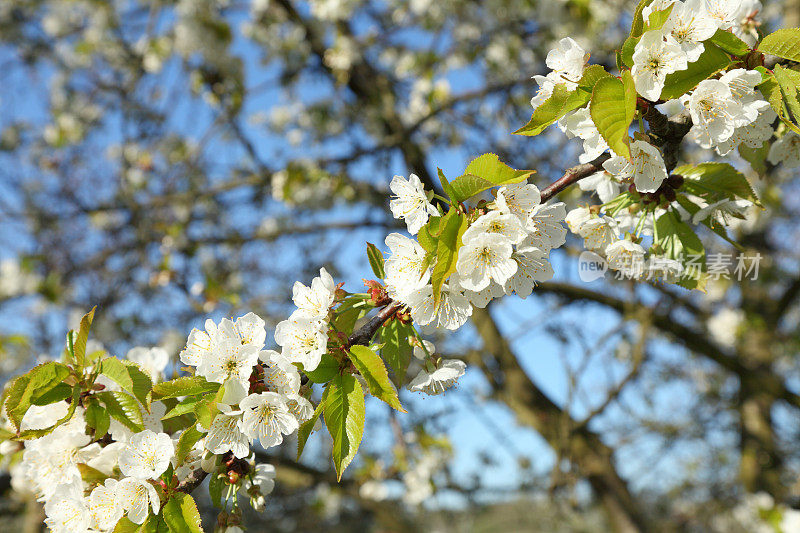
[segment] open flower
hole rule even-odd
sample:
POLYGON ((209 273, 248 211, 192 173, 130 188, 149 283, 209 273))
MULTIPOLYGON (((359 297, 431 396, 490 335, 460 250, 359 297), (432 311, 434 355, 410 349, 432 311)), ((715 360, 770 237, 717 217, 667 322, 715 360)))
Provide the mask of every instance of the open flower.
POLYGON ((481 216, 470 225, 468 229, 464 232, 462 239, 465 244, 470 242, 475 238, 484 234, 498 234, 503 236, 513 244, 518 244, 528 235, 518 217, 509 213, 505 214, 498 211, 491 211, 481 216))
POLYGON ((407 180, 400 176, 394 176, 390 184, 390 188, 394 196, 390 203, 390 208, 394 217, 404 219, 411 234, 416 234, 427 223, 429 216, 438 214, 436 208, 429 202, 422 184, 418 176, 411 174, 407 180))
POLYGON ((663 27, 663 31, 670 34, 686 55, 688 62, 697 61, 704 50, 703 41, 709 39, 716 33, 718 26, 705 10, 704 0, 687 0, 683 2, 676 2, 668 18, 663 27))
POLYGON ((117 490, 118 480, 111 478, 107 478, 103 485, 99 485, 93 489, 88 499, 91 527, 96 530, 112 531, 124 512, 117 498, 117 490))
POLYGON ((579 235, 584 238, 584 244, 587 249, 602 251, 610 244, 616 241, 619 237, 619 231, 615 220, 606 216, 602 216, 597 218, 593 218, 584 223, 580 228, 579 235))
POLYGON ((65 485, 59 485, 45 504, 46 524, 53 533, 66 533, 85 532, 91 524, 90 512, 86 505, 79 486, 65 485))
POLYGON ((203 359, 197 369, 197 374, 203 376, 210 382, 224 383, 229 380, 238 381, 246 390, 253 367, 257 362, 259 350, 256 345, 242 344, 239 339, 225 338, 214 344, 212 351, 203 359))
POLYGON ((232 409, 228 406, 224 404, 217 404, 221 411, 214 419, 205 439, 205 448, 212 453, 218 455, 231 451, 236 458, 244 458, 249 454, 250 448, 250 439, 240 430, 240 424, 242 417, 242 411, 232 409))
POLYGON ((561 202, 550 202, 536 206, 528 220, 526 228, 529 233, 525 240, 520 244, 520 248, 536 247, 545 252, 549 252, 552 248, 557 248, 565 243, 567 231, 563 224, 566 216, 565 204, 561 202))
POLYGON ((457 381, 465 372, 466 366, 463 361, 452 359, 441 361, 439 368, 429 373, 423 369, 418 374, 408 385, 408 389, 414 392, 424 392, 430 395, 438 395, 454 385, 457 381))
POLYGON ((609 267, 620 272, 624 275, 633 278, 639 278, 643 274, 645 249, 642 246, 629 240, 620 240, 606 247, 606 256, 609 267))
POLYGON ((296 393, 299 391, 301 379, 296 367, 279 353, 273 350, 265 350, 260 352, 259 359, 266 364, 264 382, 270 391, 276 392, 282 394, 296 393))
POLYGON ((209 356, 213 347, 213 339, 216 335, 217 325, 212 319, 206 319, 204 326, 206 331, 195 328, 190 332, 186 347, 180 352, 180 359, 184 364, 192 366, 199 366, 204 359, 209 356))
POLYGON ((495 209, 505 214, 514 214, 524 224, 526 223, 533 211, 541 203, 541 194, 539 190, 535 185, 524 182, 523 183, 509 184, 498 189, 494 204, 495 209))
POLYGON ((664 87, 666 76, 674 72, 686 69, 688 65, 686 55, 679 44, 669 35, 665 35, 661 30, 652 30, 644 33, 635 47, 633 57, 634 64, 631 71, 637 92, 649 100, 654 101, 658 100, 664 87))
POLYGON ((284 397, 274 392, 265 392, 258 394, 251 394, 239 403, 242 413, 241 430, 252 439, 259 439, 263 447, 267 448, 280 444, 283 440, 283 434, 290 434, 299 428, 298 420, 290 413, 284 397))
POLYGON ((385 243, 392 253, 386 260, 384 265, 387 285, 400 297, 427 284, 430 279, 430 267, 425 264, 426 252, 419 243, 415 240, 396 233, 391 233, 385 238, 385 243))
POLYGON ((511 259, 512 249, 511 243, 505 236, 495 233, 483 233, 473 238, 459 249, 456 267, 462 288, 478 292, 487 287, 492 279, 499 284, 503 284, 516 272, 517 266, 516 262, 511 259))
POLYGON ((246 477, 239 492, 249 495, 251 499, 251 504, 256 511, 260 512, 265 509, 265 498, 274 490, 276 471, 274 465, 264 463, 256 466, 251 478, 251 476, 246 477))
POLYGON ((554 272, 552 266, 548 260, 547 253, 537 248, 524 248, 516 251, 511 257, 518 263, 517 271, 506 283, 504 288, 507 295, 513 292, 523 299, 532 293, 533 289, 539 282, 543 282, 552 279, 554 272))
POLYGON ((785 166, 790 167, 800 166, 800 135, 788 130, 785 134, 771 145, 767 159, 769 162, 775 165, 782 162, 785 166))
POLYGON ((143 524, 147 518, 150 508, 154 514, 158 514, 160 507, 160 501, 154 486, 147 481, 129 477, 121 480, 116 487, 116 497, 118 504, 125 513, 130 521, 136 524, 143 524))
MULTIPOLYGON (((741 103, 734 99, 730 86, 721 80, 705 80, 700 82, 687 101, 693 124, 689 134, 701 147, 710 148, 729 139, 733 134, 736 128, 753 121, 746 118, 741 103)), ((753 118, 757 118, 757 111, 753 118)))
POLYGON ((275 340, 282 348, 282 355, 292 363, 301 363, 306 371, 314 370, 318 365, 322 356, 327 351, 327 334, 325 322, 303 318, 293 318, 278 323, 275 332, 275 340))
POLYGON ((588 57, 586 51, 571 38, 567 37, 561 39, 555 48, 549 51, 545 60, 546 65, 553 70, 545 76, 538 75, 533 77, 539 86, 538 92, 531 100, 531 106, 537 107, 552 94, 553 89, 557 84, 564 83, 570 91, 576 87, 582 76, 588 57))
POLYGON ((631 161, 626 160, 623 156, 616 156, 603 163, 603 168, 621 179, 632 177, 637 191, 642 192, 655 192, 666 178, 667 174, 663 158, 656 147, 643 140, 637 140, 630 143, 631 161))
POLYGON ((166 433, 156 433, 149 430, 145 430, 132 436, 126 447, 119 456, 119 466, 123 475, 140 479, 154 479, 161 475, 167 468, 175 452, 172 440, 166 433))
POLYGON ((297 280, 293 287, 293 302, 298 308, 293 314, 293 316, 311 319, 326 319, 330 308, 334 301, 336 288, 332 276, 327 272, 325 268, 321 268, 319 276, 313 279, 310 288, 297 280))

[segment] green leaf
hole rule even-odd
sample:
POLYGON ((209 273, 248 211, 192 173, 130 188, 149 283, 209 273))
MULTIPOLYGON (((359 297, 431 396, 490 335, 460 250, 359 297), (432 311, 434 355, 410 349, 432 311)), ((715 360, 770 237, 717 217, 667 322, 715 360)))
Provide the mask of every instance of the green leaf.
POLYGON ((800 135, 800 126, 792 121, 789 109, 785 100, 783 91, 774 74, 768 73, 766 79, 758 86, 764 96, 778 115, 782 122, 795 132, 800 135))
POLYGON ((383 253, 373 244, 368 242, 367 245, 367 256, 372 270, 378 279, 385 279, 384 260, 383 253))
POLYGON ((800 90, 800 73, 793 70, 784 68, 780 65, 776 65, 773 72, 774 78, 780 88, 786 107, 791 115, 793 123, 800 124, 800 102, 798 102, 798 93, 800 90))
POLYGON ((352 461, 357 453, 362 438, 365 418, 365 409, 363 392, 360 385, 353 375, 345 374, 336 377, 328 384, 323 395, 323 412, 326 425, 333 439, 332 456, 337 475, 337 480, 341 480, 343 472, 352 461))
POLYGON ((656 243, 663 251, 666 257, 682 261, 686 270, 679 285, 689 288, 700 288, 704 278, 705 264, 705 250, 701 241, 691 227, 680 219, 678 215, 670 208, 662 215, 656 219, 655 225, 656 243), (696 268, 688 265, 688 260, 695 260, 696 268))
POLYGON ((83 481, 89 485, 96 484, 101 484, 105 482, 110 476, 109 476, 98 470, 83 463, 77 463, 77 467, 80 472, 83 481))
POLYGON ((399 399, 397 390, 391 382, 385 364, 378 354, 368 347, 360 345, 355 345, 350 348, 350 358, 353 363, 367 383, 371 395, 383 401, 399 412, 407 412, 402 406, 399 399))
POLYGON ((216 393, 220 387, 219 383, 208 382, 203 376, 187 376, 177 378, 173 380, 161 382, 152 386, 152 400, 168 398, 175 398, 181 396, 186 396, 211 393, 216 393))
POLYGON ((182 465, 185 459, 196 443, 203 438, 204 434, 196 429, 196 425, 193 425, 184 430, 179 439, 175 451, 176 462, 178 466, 182 465))
POLYGON ((213 505, 218 508, 222 508, 222 493, 228 487, 225 477, 221 475, 211 474, 209 482, 209 495, 213 505))
POLYGON ((766 36, 759 44, 756 48, 761 52, 796 61, 800 61, 800 28, 788 28, 786 29, 780 29, 766 36))
POLYGON ((125 391, 137 398, 145 407, 149 409, 151 393, 153 386, 150 376, 135 363, 118 359, 114 357, 105 358, 101 363, 101 373, 105 375, 114 381, 125 391))
POLYGON ((554 87, 552 94, 534 110, 532 117, 526 125, 514 132, 514 134, 530 136, 534 136, 539 134, 566 114, 571 111, 584 106, 589 101, 591 93, 581 89, 577 89, 570 91, 565 84, 559 84, 554 87))
POLYGON ((455 271, 458 253, 461 243, 461 239, 468 226, 467 218, 452 208, 442 219, 442 231, 437 243, 436 260, 431 276, 431 281, 433 289, 434 307, 438 307, 444 282, 455 271))
POLYGON ((685 192, 696 195, 711 203, 727 198, 732 200, 736 198, 749 200, 757 204, 759 200, 745 176, 730 165, 726 163, 709 162, 697 165, 684 165, 675 169, 674 173, 681 175, 685 178, 684 187, 685 192))
POLYGON ((455 201, 453 191, 451 185, 449 181, 444 174, 441 168, 437 168, 437 174, 443 190, 447 196, 455 201))
POLYGON ((312 371, 303 371, 313 383, 326 383, 333 379, 338 372, 339 368, 339 362, 326 352, 321 358, 318 366, 312 371))
POLYGON ((209 429, 214 419, 219 412, 217 405, 217 400, 216 396, 208 395, 196 403, 194 410, 198 423, 204 428, 209 429))
POLYGON ((661 99, 668 100, 676 98, 691 90, 701 82, 727 67, 731 64, 731 59, 723 50, 709 42, 704 42, 705 49, 697 61, 688 64, 688 68, 668 75, 665 80, 665 85, 661 95, 661 99))
POLYGON ((66 414, 53 425, 45 429, 29 430, 23 431, 13 438, 12 440, 19 441, 40 438, 52 432, 57 427, 65 423, 71 419, 75 412, 80 397, 81 391, 80 387, 75 386, 72 390, 71 400, 66 414))
POLYGON ((107 391, 98 393, 95 395, 105 406, 109 415, 117 420, 130 430, 136 433, 144 430, 142 415, 139 404, 135 398, 129 394, 121 391, 107 391))
POLYGON ((125 516, 124 516, 118 521, 113 533, 169 533, 168 525, 164 522, 162 513, 155 515, 150 514, 143 524, 139 525, 132 522, 125 516))
POLYGON ((536 171, 528 170, 515 170, 499 160, 498 156, 488 152, 472 160, 467 167, 463 175, 455 179, 450 185, 450 198, 457 203, 462 202, 489 188, 521 182, 529 178, 536 171))
POLYGON ((721 29, 719 29, 709 40, 709 41, 725 51, 736 56, 744 56, 750 51, 750 47, 743 41, 732 33, 721 29))
POLYGON ((175 493, 167 502, 163 510, 163 518, 169 529, 170 533, 202 533, 201 520, 197 507, 193 499, 190 495, 183 493, 175 493))
POLYGON ((102 438, 108 431, 110 423, 110 417, 108 412, 95 400, 92 400, 86 408, 85 417, 87 425, 95 430, 94 435, 96 439, 102 438))
POLYGON ((644 31, 660 30, 671 14, 674 4, 660 10, 651 12, 648 19, 645 24, 644 31))
POLYGON ((8 387, 8 391, 5 400, 5 406, 8 419, 14 424, 15 428, 19 429, 21 421, 28 409, 33 403, 58 386, 70 373, 70 369, 63 363, 52 361, 37 366, 26 373, 16 378, 8 387))
POLYGON ((66 383, 62 382, 52 388, 35 397, 31 403, 38 406, 43 406, 62 401, 71 396, 72 389, 73 388, 66 383))
POLYGON ((93 307, 90 312, 83 316, 80 322, 79 331, 75 339, 73 349, 76 364, 79 369, 83 369, 85 367, 86 359, 86 346, 91 325, 93 320, 96 307, 93 307))
POLYGON ((399 386, 403 383, 407 369, 413 355, 413 348, 408 341, 409 337, 413 336, 413 326, 405 324, 398 320, 392 320, 381 329, 381 340, 383 345, 381 349, 381 355, 384 361, 394 370, 395 384, 399 386))
MULTIPOLYGON (((620 59, 624 65, 630 68, 633 66, 633 55, 635 51, 635 46, 640 41, 639 37, 629 37, 624 41, 621 51, 620 49, 620 59)), ((620 67, 620 71, 622 66, 617 65, 620 67)))
POLYGON ((300 425, 297 434, 297 460, 299 460, 301 455, 317 421, 322 413, 323 407, 323 402, 321 402, 316 408, 311 418, 300 425))
POLYGON ((598 81, 604 78, 611 77, 611 74, 608 73, 602 65, 590 65, 585 68, 581 79, 579 82, 579 87, 585 91, 591 93, 594 87, 598 81))
POLYGON ((653 0, 641 0, 637 5, 633 17, 632 25, 630 33, 630 37, 639 37, 643 33, 644 29, 644 24, 643 13, 644 8, 651 4, 653 0))
POLYGON ((590 104, 590 115, 599 132, 614 152, 630 160, 630 152, 628 131, 636 110, 636 92, 630 71, 625 70, 623 74, 623 80, 611 77, 600 80, 595 86, 590 104))

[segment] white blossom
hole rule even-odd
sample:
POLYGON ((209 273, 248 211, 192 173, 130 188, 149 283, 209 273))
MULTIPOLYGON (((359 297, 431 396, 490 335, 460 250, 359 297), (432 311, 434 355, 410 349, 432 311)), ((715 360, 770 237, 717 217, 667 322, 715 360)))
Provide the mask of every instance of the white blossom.
POLYGON ((505 283, 504 289, 506 294, 510 294, 512 291, 518 296, 524 299, 532 293, 534 287, 540 282, 548 281, 553 278, 554 272, 552 266, 548 260, 547 253, 537 248, 527 248, 519 249, 511 256, 518 264, 517 272, 505 283))
POLYGON ((250 496, 251 500, 251 504, 256 511, 263 512, 266 506, 265 498, 274 490, 276 470, 274 466, 266 463, 257 465, 251 475, 246 477, 241 487, 240 492, 250 496))
POLYGON ((157 478, 167 469, 175 452, 174 445, 170 436, 165 433, 156 433, 149 430, 145 430, 132 436, 126 447, 120 455, 119 460, 120 471, 126 476, 144 480, 157 478))
POLYGON ((482 233, 466 243, 459 249, 456 267, 462 288, 474 291, 479 291, 487 287, 492 280, 503 285, 516 271, 518 265, 511 259, 512 249, 511 242, 503 235, 492 233, 482 233))
POLYGON ((282 347, 282 355, 292 363, 302 363, 304 370, 311 371, 316 369, 322 356, 327 350, 327 325, 321 321, 302 318, 285 320, 277 324, 275 332, 275 342, 282 347))
POLYGON ((463 244, 469 244, 476 238, 482 235, 489 234, 497 234, 503 236, 512 244, 518 244, 528 235, 518 217, 512 214, 504 214, 499 211, 491 211, 477 218, 463 234, 462 238, 463 244))
POLYGON ((592 191, 596 192, 601 202, 606 203, 618 196, 621 190, 621 184, 615 179, 613 175, 603 170, 602 170, 582 179, 578 183, 580 189, 587 192, 592 191))
POLYGON ((655 192, 667 177, 667 173, 663 158, 656 147, 643 140, 637 140, 630 143, 631 157, 631 162, 620 156, 615 156, 603 163, 603 168, 607 171, 621 179, 632 177, 636 189, 640 192, 655 192))
POLYGON ((268 448, 280 444, 283 440, 283 434, 289 435, 299 428, 298 420, 290 413, 284 397, 274 392, 264 392, 259 394, 251 394, 239 403, 242 414, 241 428, 243 433, 252 439, 259 439, 263 447, 268 448))
POLYGON ((643 274, 645 249, 640 245, 628 240, 619 240, 608 246, 605 251, 609 267, 620 272, 624 275, 633 278, 639 278, 643 274))
POLYGON ((396 233, 391 233, 386 237, 385 242, 392 254, 385 260, 384 266, 387 285, 399 296, 417 289, 427 284, 430 279, 430 267, 425 265, 426 252, 417 241, 396 233))
POLYGON ((126 358, 135 363, 149 374, 155 380, 159 380, 163 377, 163 373, 169 362, 169 354, 163 348, 157 347, 148 348, 144 347, 134 347, 126 353, 126 358))
POLYGON ((506 214, 510 213, 518 217, 521 222, 525 224, 535 209, 541 202, 541 195, 539 190, 535 185, 524 182, 504 186, 498 189, 494 204, 494 208, 500 212, 506 214))
POLYGON ((615 220, 607 216, 602 216, 597 218, 593 218, 584 223, 580 228, 579 235, 584 238, 584 244, 587 249, 592 250, 601 251, 605 250, 607 246, 616 241, 619 237, 619 231, 615 220))
POLYGON ((294 317, 312 319, 326 319, 330 308, 334 301, 336 288, 332 277, 324 268, 320 268, 320 276, 313 279, 310 288, 298 281, 293 285, 293 301, 298 309, 291 315, 294 317))
POLYGON ((557 84, 564 83, 570 91, 576 87, 582 76, 588 57, 587 53, 572 38, 566 37, 558 42, 557 46, 548 53, 545 62, 552 71, 545 76, 537 75, 533 77, 539 86, 538 92, 531 100, 531 106, 537 107, 552 94, 553 89, 557 84))
POLYGON ((158 514, 160 507, 160 501, 154 486, 147 481, 135 478, 124 478, 116 485, 116 496, 118 504, 125 512, 129 520, 136 524, 143 524, 147 518, 150 508, 154 514, 158 514))
POLYGON ((117 490, 118 480, 111 478, 107 478, 103 484, 95 487, 92 491, 88 499, 88 505, 90 517, 90 521, 92 529, 111 531, 122 516, 124 512, 117 497, 117 490))
POLYGON ((536 206, 525 227, 529 233, 525 240, 520 244, 521 248, 534 247, 546 252, 565 244, 567 231, 563 224, 566 216, 566 208, 563 202, 550 202, 536 206))
MULTIPOLYGON (((731 90, 727 83, 720 80, 703 80, 686 100, 692 119, 693 125, 689 134, 698 144, 705 148, 711 148, 718 144, 727 140, 732 136, 736 128, 751 122, 745 114, 742 104, 734 98, 731 90)), ((757 113, 751 119, 756 119, 757 113)))
POLYGON ((634 64, 631 71, 637 92, 649 100, 654 101, 659 99, 664 86, 666 76, 674 72, 686 69, 688 65, 686 56, 681 47, 670 35, 665 35, 661 30, 653 30, 644 33, 635 47, 633 57, 634 64))
POLYGON ((240 424, 242 417, 242 411, 238 410, 234 410, 224 404, 217 404, 222 412, 216 415, 205 439, 205 448, 214 454, 219 455, 231 451, 236 458, 244 458, 249 454, 250 448, 250 439, 240 430, 240 424))
POLYGON ((726 226, 730 225, 733 219, 744 219, 747 209, 751 207, 753 203, 747 200, 741 199, 732 200, 728 199, 724 199, 702 208, 695 213, 692 218, 692 223, 697 224, 707 221, 712 224, 717 223, 726 226))
POLYGON ((301 384, 301 379, 297 368, 292 364, 281 354, 273 350, 265 350, 260 352, 259 359, 266 365, 265 372, 264 382, 271 391, 284 395, 298 392, 301 384))
POLYGON ((394 195, 390 203, 390 208, 394 217, 404 219, 411 234, 417 234, 422 227, 427 223, 429 216, 438 214, 436 208, 429 202, 422 184, 418 176, 412 173, 407 181, 401 176, 395 175, 390 184, 390 188, 394 195))
POLYGON ((590 162, 610 148, 607 143, 600 133, 591 117, 589 108, 588 106, 577 110, 566 117, 559 122, 559 126, 566 134, 568 138, 579 137, 583 140, 584 153, 579 156, 579 162, 582 163, 590 162))
POLYGON ((215 342, 212 351, 202 360, 197 368, 197 374, 203 376, 210 382, 223 383, 229 380, 237 381, 243 388, 247 389, 249 385, 248 380, 257 361, 259 351, 256 346, 249 344, 243 344, 237 339, 225 338, 219 342, 215 342))
POLYGON ((688 62, 697 61, 704 50, 703 42, 713 36, 718 28, 717 24, 708 14, 705 10, 704 0, 687 0, 683 2, 676 2, 668 18, 663 27, 663 31, 670 34, 686 55, 688 62))
POLYGON ((457 381, 465 372, 466 366, 463 361, 452 359, 441 361, 439 368, 429 373, 423 368, 414 379, 408 384, 408 389, 414 392, 424 392, 430 395, 438 395, 454 385, 457 381))
POLYGON ((800 135, 794 132, 787 130, 784 135, 774 142, 770 148, 767 159, 771 164, 775 165, 782 163, 788 167, 795 167, 800 166, 800 135))
POLYGON ((87 531, 91 524, 91 516, 82 494, 82 490, 73 486, 61 485, 54 492, 45 505, 46 524, 53 533, 82 533, 87 531))

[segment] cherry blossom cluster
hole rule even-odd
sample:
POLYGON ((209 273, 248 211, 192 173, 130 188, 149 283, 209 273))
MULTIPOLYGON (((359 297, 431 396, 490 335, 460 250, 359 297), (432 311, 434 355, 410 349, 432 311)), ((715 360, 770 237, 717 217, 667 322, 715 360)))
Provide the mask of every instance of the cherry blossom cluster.
MULTIPOLYGON (((469 212, 470 225, 462 235, 455 271, 444 281, 439 306, 435 305, 431 280, 432 264, 426 260, 426 251, 416 240, 397 233, 390 234, 385 241, 390 253, 385 266, 389 295, 406 304, 415 323, 453 330, 460 328, 472 313, 472 305, 483 308, 493 299, 505 294, 516 294, 523 298, 529 296, 537 283, 551 279, 554 273, 549 260, 549 252, 565 243, 566 230, 563 225, 566 211, 563 203, 542 203, 539 189, 534 184, 522 183, 500 187, 492 201, 484 203, 469 212)), ((432 215, 438 215, 418 177, 412 173, 408 180, 396 175, 390 184, 393 195, 390 205, 393 215, 404 220, 410 234, 415 235, 432 215)))

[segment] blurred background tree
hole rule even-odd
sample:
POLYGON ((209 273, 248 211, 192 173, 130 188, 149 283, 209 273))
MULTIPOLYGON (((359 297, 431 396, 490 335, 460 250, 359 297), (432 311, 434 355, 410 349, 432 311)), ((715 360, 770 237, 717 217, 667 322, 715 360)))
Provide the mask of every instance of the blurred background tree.
MULTIPOLYGON (((398 227, 387 208, 390 176, 414 172, 431 188, 437 166, 456 176, 472 156, 491 150, 516 167, 538 169, 537 184, 543 187, 576 161, 581 146, 555 132, 532 140, 508 135, 528 119, 535 86, 530 76, 545 71, 544 56, 558 38, 571 35, 609 69, 629 26, 634 2, 591 0, 311 0, 182 0, 176 1, 0 0, 0 240, 0 380, 60 352, 66 330, 92 305, 100 306, 93 334, 112 355, 138 345, 162 345, 176 358, 189 330, 205 320, 255 311, 272 326, 288 314, 292 284, 326 266, 354 292, 369 273, 363 242, 378 242, 398 227)), ((508 298, 474 314, 471 326, 436 343, 440 350, 471 363, 462 387, 433 402, 403 392, 411 416, 394 419, 382 405, 370 405, 363 457, 338 485, 322 438, 315 437, 300 464, 290 443, 259 458, 277 465, 278 483, 264 514, 251 513, 247 521, 278 531, 332 530, 513 531, 755 531, 775 518, 782 505, 800 505, 800 419, 798 201, 798 174, 764 164, 748 176, 765 204, 733 236, 749 253, 762 255, 757 280, 715 279, 705 292, 607 279, 586 284, 577 279, 577 241, 554 253, 555 281, 544 284, 527 300, 508 298)), ((13 498, 5 475, 1 512, 30 532, 42 527, 38 504, 13 498)), ((799 0, 766 1, 761 17, 767 27, 800 25, 799 0)), ((736 258, 741 252, 717 238, 713 251, 736 258)), ((571 206, 588 200, 574 189, 561 197, 571 206)))

